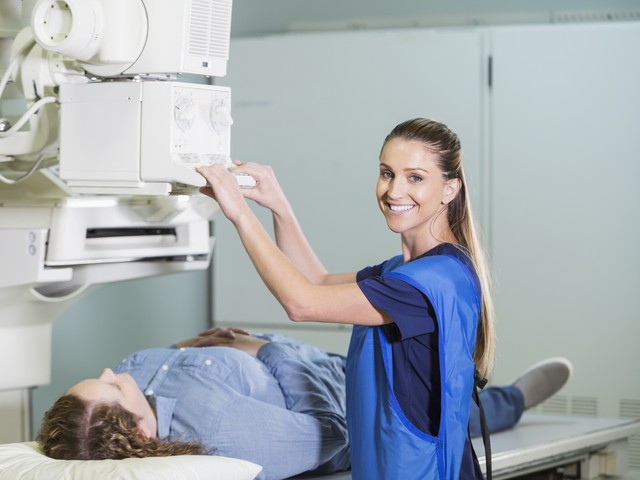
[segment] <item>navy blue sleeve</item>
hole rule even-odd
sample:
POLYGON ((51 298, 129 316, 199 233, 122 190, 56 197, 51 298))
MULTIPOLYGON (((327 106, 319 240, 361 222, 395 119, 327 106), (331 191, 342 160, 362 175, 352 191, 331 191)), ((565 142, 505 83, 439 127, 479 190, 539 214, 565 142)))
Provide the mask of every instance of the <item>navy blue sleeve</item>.
POLYGON ((430 313, 432 309, 430 303, 423 293, 411 285, 399 279, 380 276, 381 266, 366 268, 357 273, 358 285, 372 305, 389 316, 397 326, 402 339, 410 338, 425 334, 435 332, 435 321, 430 313))

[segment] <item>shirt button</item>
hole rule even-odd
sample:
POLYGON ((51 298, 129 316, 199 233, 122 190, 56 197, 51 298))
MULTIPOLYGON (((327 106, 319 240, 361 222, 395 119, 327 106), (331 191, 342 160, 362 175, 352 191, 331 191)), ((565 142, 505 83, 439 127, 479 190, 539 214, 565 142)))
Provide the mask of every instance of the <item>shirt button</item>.
POLYGON ((163 371, 167 371, 169 368, 169 366, 165 364, 163 366, 162 364, 162 369, 163 371))
POLYGON ((154 393, 153 389, 147 389, 145 393, 146 395, 150 396, 154 394, 154 393))
POLYGON ((206 359, 204 363, 208 366, 212 364, 212 360, 210 359, 206 359))

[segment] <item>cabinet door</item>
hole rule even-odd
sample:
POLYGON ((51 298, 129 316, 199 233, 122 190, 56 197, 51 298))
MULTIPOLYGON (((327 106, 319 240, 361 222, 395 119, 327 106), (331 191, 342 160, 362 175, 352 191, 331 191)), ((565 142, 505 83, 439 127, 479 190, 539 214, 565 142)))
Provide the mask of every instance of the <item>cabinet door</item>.
MULTIPOLYGON (((428 116, 443 121, 459 133, 464 145, 472 198, 480 204, 483 101, 483 34, 473 29, 444 30, 365 31, 357 32, 301 34, 232 40, 228 76, 218 82, 232 87, 232 155, 235 159, 272 164, 297 213, 301 224, 318 255, 330 272, 356 271, 368 265, 376 264, 400 252, 400 238, 388 231, 375 199, 379 151, 385 136, 399 122, 416 116, 428 116)), ((257 276, 230 224, 220 216, 215 222, 216 244, 214 262, 214 321, 219 324, 238 323, 268 325, 290 323, 257 276)), ((270 230, 271 216, 260 211, 261 218, 270 230)))
POLYGON ((492 254, 497 282, 497 303, 499 344, 495 383, 511 381, 524 366, 548 356, 565 355, 576 365, 575 377, 563 392, 567 404, 557 407, 576 413, 617 415, 620 399, 640 399, 638 375, 640 327, 640 190, 637 185, 640 175, 640 25, 636 23, 508 27, 492 29, 493 87, 492 91, 491 156, 492 254))

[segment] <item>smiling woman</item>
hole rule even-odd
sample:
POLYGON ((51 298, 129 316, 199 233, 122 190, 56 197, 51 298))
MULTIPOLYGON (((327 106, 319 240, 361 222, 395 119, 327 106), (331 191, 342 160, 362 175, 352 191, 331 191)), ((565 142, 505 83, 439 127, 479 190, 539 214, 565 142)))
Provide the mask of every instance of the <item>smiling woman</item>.
POLYGON ((438 163, 440 156, 418 141, 392 138, 385 145, 381 153, 380 174, 376 191, 380 208, 386 219, 388 227, 394 232, 402 234, 405 262, 413 259, 443 242, 455 243, 455 239, 448 228, 446 216, 442 216, 448 204, 456 197, 461 183, 459 178, 445 179, 438 163))
POLYGON ((347 411, 353 478, 483 478, 467 434, 469 405, 475 377, 486 378, 493 364, 494 334, 491 292, 483 251, 477 240, 466 189, 460 140, 445 124, 426 118, 416 118, 397 125, 385 139, 380 155, 380 172, 377 188, 378 203, 390 230, 400 235, 402 254, 360 272, 329 274, 311 248, 270 166, 239 162, 234 172, 250 175, 257 181, 253 188, 240 189, 232 174, 219 165, 198 169, 209 183, 201 192, 215 199, 226 217, 233 223, 247 252, 261 278, 292 320, 354 324, 347 360, 347 411), (275 244, 245 200, 250 199, 273 212, 275 244))

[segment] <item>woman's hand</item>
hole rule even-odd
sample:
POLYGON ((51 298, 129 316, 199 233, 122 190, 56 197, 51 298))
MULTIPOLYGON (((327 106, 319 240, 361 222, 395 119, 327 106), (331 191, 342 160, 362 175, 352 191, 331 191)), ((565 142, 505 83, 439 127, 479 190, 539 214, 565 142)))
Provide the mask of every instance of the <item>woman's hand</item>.
POLYGON ((231 221, 235 223, 242 215, 250 210, 241 190, 233 174, 231 174, 225 166, 216 164, 204 167, 199 167, 195 170, 202 175, 207 181, 209 185, 200 188, 200 192, 216 200, 225 216, 231 221))
POLYGON ((237 166, 232 173, 247 174, 253 177, 256 182, 256 186, 242 189, 242 193, 245 197, 274 212, 282 209, 288 202, 282 190, 271 166, 254 163, 243 163, 237 161, 233 163, 237 166))

